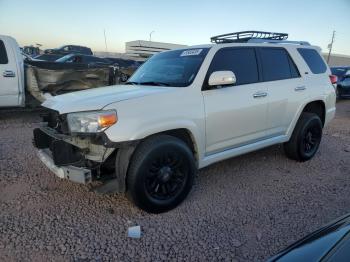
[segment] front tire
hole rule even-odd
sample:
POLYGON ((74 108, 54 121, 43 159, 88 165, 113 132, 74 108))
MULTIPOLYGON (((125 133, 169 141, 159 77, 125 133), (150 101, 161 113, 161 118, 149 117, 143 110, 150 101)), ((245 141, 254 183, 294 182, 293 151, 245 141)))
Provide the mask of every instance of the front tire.
POLYGON ((121 82, 125 83, 123 82, 125 82, 129 79, 128 75, 127 75, 123 73, 121 75, 121 82))
POLYGON ((284 149, 286 154, 288 158, 302 162, 309 160, 315 155, 318 149, 322 136, 322 123, 319 116, 313 113, 308 113, 304 112, 301 115, 296 125, 290 140, 284 144, 284 149))
POLYGON ((140 208, 151 213, 159 213, 167 211, 177 206, 186 198, 192 187, 196 171, 196 167, 194 157, 192 152, 186 144, 180 139, 167 135, 159 135, 148 138, 139 145, 132 158, 130 164, 127 177, 127 185, 128 195, 135 204, 140 208))

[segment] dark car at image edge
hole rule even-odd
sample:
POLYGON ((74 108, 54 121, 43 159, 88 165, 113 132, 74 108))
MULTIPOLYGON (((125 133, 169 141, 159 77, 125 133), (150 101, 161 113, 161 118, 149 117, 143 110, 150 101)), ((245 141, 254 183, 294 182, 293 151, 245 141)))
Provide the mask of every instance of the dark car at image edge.
POLYGON ((350 97, 350 66, 341 66, 337 67, 332 67, 330 68, 333 75, 337 76, 337 81, 336 88, 337 98, 339 99, 347 97, 350 97))
POLYGON ((268 260, 268 262, 293 262, 291 261, 302 262, 327 261, 332 262, 345 262, 350 261, 350 213, 333 221, 296 242, 268 260))

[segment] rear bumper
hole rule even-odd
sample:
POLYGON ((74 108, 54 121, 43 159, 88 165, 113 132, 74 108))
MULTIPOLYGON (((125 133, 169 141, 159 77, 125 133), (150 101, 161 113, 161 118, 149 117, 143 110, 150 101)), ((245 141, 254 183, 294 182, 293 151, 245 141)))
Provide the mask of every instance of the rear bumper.
POLYGON ((328 124, 335 116, 336 108, 334 107, 329 109, 328 109, 326 113, 325 119, 325 123, 324 126, 328 125, 328 124))
POLYGON ((71 165, 65 166, 57 166, 54 162, 49 151, 50 150, 40 149, 36 152, 39 158, 45 165, 48 168, 58 177, 62 179, 67 179, 77 183, 86 184, 92 182, 92 175, 91 170, 84 168, 72 166, 71 165))

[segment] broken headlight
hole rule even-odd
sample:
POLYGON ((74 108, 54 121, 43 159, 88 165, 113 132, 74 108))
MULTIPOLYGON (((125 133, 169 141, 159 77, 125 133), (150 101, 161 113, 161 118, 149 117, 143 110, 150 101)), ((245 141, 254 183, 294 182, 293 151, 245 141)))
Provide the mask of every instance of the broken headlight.
POLYGON ((84 112, 70 113, 67 115, 67 119, 70 132, 75 133, 94 133, 102 131, 116 123, 118 120, 116 111, 112 110, 107 111, 96 111, 84 112))

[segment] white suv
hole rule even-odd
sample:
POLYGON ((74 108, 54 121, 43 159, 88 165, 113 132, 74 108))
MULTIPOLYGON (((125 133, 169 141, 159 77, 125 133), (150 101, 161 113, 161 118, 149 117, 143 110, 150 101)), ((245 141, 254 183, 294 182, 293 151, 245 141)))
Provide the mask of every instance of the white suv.
POLYGON ((334 117, 336 97, 330 70, 319 53, 319 48, 304 42, 285 41, 287 34, 250 31, 212 37, 214 44, 197 46, 164 52, 155 55, 140 67, 125 85, 105 87, 62 95, 51 98, 42 105, 48 109, 41 127, 34 130, 34 142, 40 158, 57 176, 77 182, 96 184, 94 180, 100 180, 103 184, 95 187, 96 191, 104 193, 125 192, 137 206, 149 212, 163 212, 175 207, 187 196, 192 186, 196 170, 216 162, 282 142, 289 158, 299 161, 310 160, 315 154, 321 141, 323 127, 334 117))

